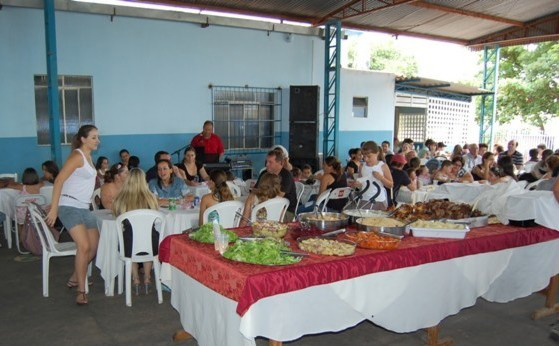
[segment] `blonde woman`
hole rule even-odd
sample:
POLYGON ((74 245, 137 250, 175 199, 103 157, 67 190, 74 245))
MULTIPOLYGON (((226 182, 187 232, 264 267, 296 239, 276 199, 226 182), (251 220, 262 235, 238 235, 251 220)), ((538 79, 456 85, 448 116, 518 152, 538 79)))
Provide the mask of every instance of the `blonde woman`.
MULTIPOLYGON (((250 220, 253 207, 258 204, 279 196, 281 196, 281 185, 279 176, 271 173, 264 173, 261 177, 257 188, 254 188, 252 193, 248 197, 245 203, 243 214, 243 217, 240 223, 240 227, 248 225, 246 220, 250 220)), ((261 209, 258 214, 258 218, 266 219, 265 210, 261 209)))
MULTIPOLYGON (((139 209, 144 209, 159 210, 157 198, 149 191, 146 181, 145 173, 141 169, 135 168, 130 170, 128 179, 125 182, 120 192, 113 203, 113 212, 116 217, 126 212, 139 209)), ((125 253, 127 257, 131 256, 132 238, 132 230, 129 222, 126 219, 123 223, 123 234, 125 253)), ((144 279, 143 281, 145 292, 148 295, 151 285, 151 276, 152 262, 144 262, 144 279)), ((132 279, 136 294, 138 296, 140 289, 140 281, 137 263, 132 263, 132 279)), ((152 227, 152 243, 154 256, 158 253, 159 237, 159 233, 152 227)))
MULTIPOLYGON (((211 190, 211 193, 204 195, 201 200, 200 205, 199 220, 199 224, 202 225, 203 223, 203 215, 206 209, 215 205, 222 202, 235 200, 227 184, 227 176, 225 172, 220 170, 216 170, 211 172, 209 176, 208 186, 211 190)), ((215 211, 208 215, 208 221, 211 221, 216 218, 219 220, 219 217, 215 211)))

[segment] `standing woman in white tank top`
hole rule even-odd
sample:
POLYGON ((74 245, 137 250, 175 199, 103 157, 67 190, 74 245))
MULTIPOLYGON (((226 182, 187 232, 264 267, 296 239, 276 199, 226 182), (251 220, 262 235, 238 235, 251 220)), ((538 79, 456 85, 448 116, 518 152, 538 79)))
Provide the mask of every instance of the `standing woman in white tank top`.
POLYGON ((77 288, 76 304, 83 305, 88 303, 85 287, 86 277, 88 264, 92 261, 96 254, 99 237, 95 216, 90 212, 89 207, 95 184, 97 172, 91 158, 91 152, 97 149, 100 142, 97 128, 92 125, 83 125, 72 140, 72 152, 55 180, 53 191, 51 208, 46 218, 47 223, 53 226, 58 216, 76 244, 77 250, 75 258, 75 269, 67 284, 68 288, 77 288))

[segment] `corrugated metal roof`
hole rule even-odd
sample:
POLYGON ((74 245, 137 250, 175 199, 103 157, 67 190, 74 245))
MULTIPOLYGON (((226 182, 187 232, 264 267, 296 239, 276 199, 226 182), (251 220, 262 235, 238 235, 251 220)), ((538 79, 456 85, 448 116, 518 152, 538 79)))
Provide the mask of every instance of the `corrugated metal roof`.
POLYGON ((478 49, 479 45, 498 43, 502 45, 525 43, 547 40, 557 40, 559 36, 559 0, 375 0, 194 0, 150 0, 146 2, 187 6, 188 7, 271 17, 287 20, 306 21, 318 25, 330 20, 341 19, 343 27, 438 39, 473 46, 478 49), (537 20, 551 15, 551 18, 543 22, 537 20))
POLYGON ((457 83, 421 77, 402 77, 400 76, 396 78, 396 84, 404 85, 426 89, 436 90, 440 91, 468 96, 472 96, 486 94, 491 94, 491 91, 480 88, 457 83))

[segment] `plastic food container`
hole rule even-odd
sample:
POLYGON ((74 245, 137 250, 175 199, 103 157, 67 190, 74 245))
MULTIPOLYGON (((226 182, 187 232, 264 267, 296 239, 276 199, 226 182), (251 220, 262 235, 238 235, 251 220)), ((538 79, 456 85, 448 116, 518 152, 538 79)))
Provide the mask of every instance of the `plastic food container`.
POLYGON ((464 229, 446 229, 424 228, 420 228, 412 226, 408 226, 410 229, 414 237, 423 237, 440 238, 463 239, 470 230, 468 226, 465 226, 464 229))

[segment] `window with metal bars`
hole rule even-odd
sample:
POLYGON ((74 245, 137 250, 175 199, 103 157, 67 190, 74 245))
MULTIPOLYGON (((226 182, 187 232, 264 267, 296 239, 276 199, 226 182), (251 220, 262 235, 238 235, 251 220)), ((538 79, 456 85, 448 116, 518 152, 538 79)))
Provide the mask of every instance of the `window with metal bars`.
MULTIPOLYGON (((61 144, 70 144, 73 137, 82 125, 94 123, 92 85, 92 76, 58 76, 58 93, 59 99, 61 144)), ((37 126, 37 136, 39 145, 50 145, 49 126, 48 101, 47 95, 48 91, 46 75, 34 75, 35 102, 37 126)))
POLYGON ((246 87, 212 86, 212 96, 214 132, 221 137, 225 149, 229 151, 238 150, 263 150, 271 148, 275 142, 279 142, 281 135, 281 88, 256 88, 246 87))

